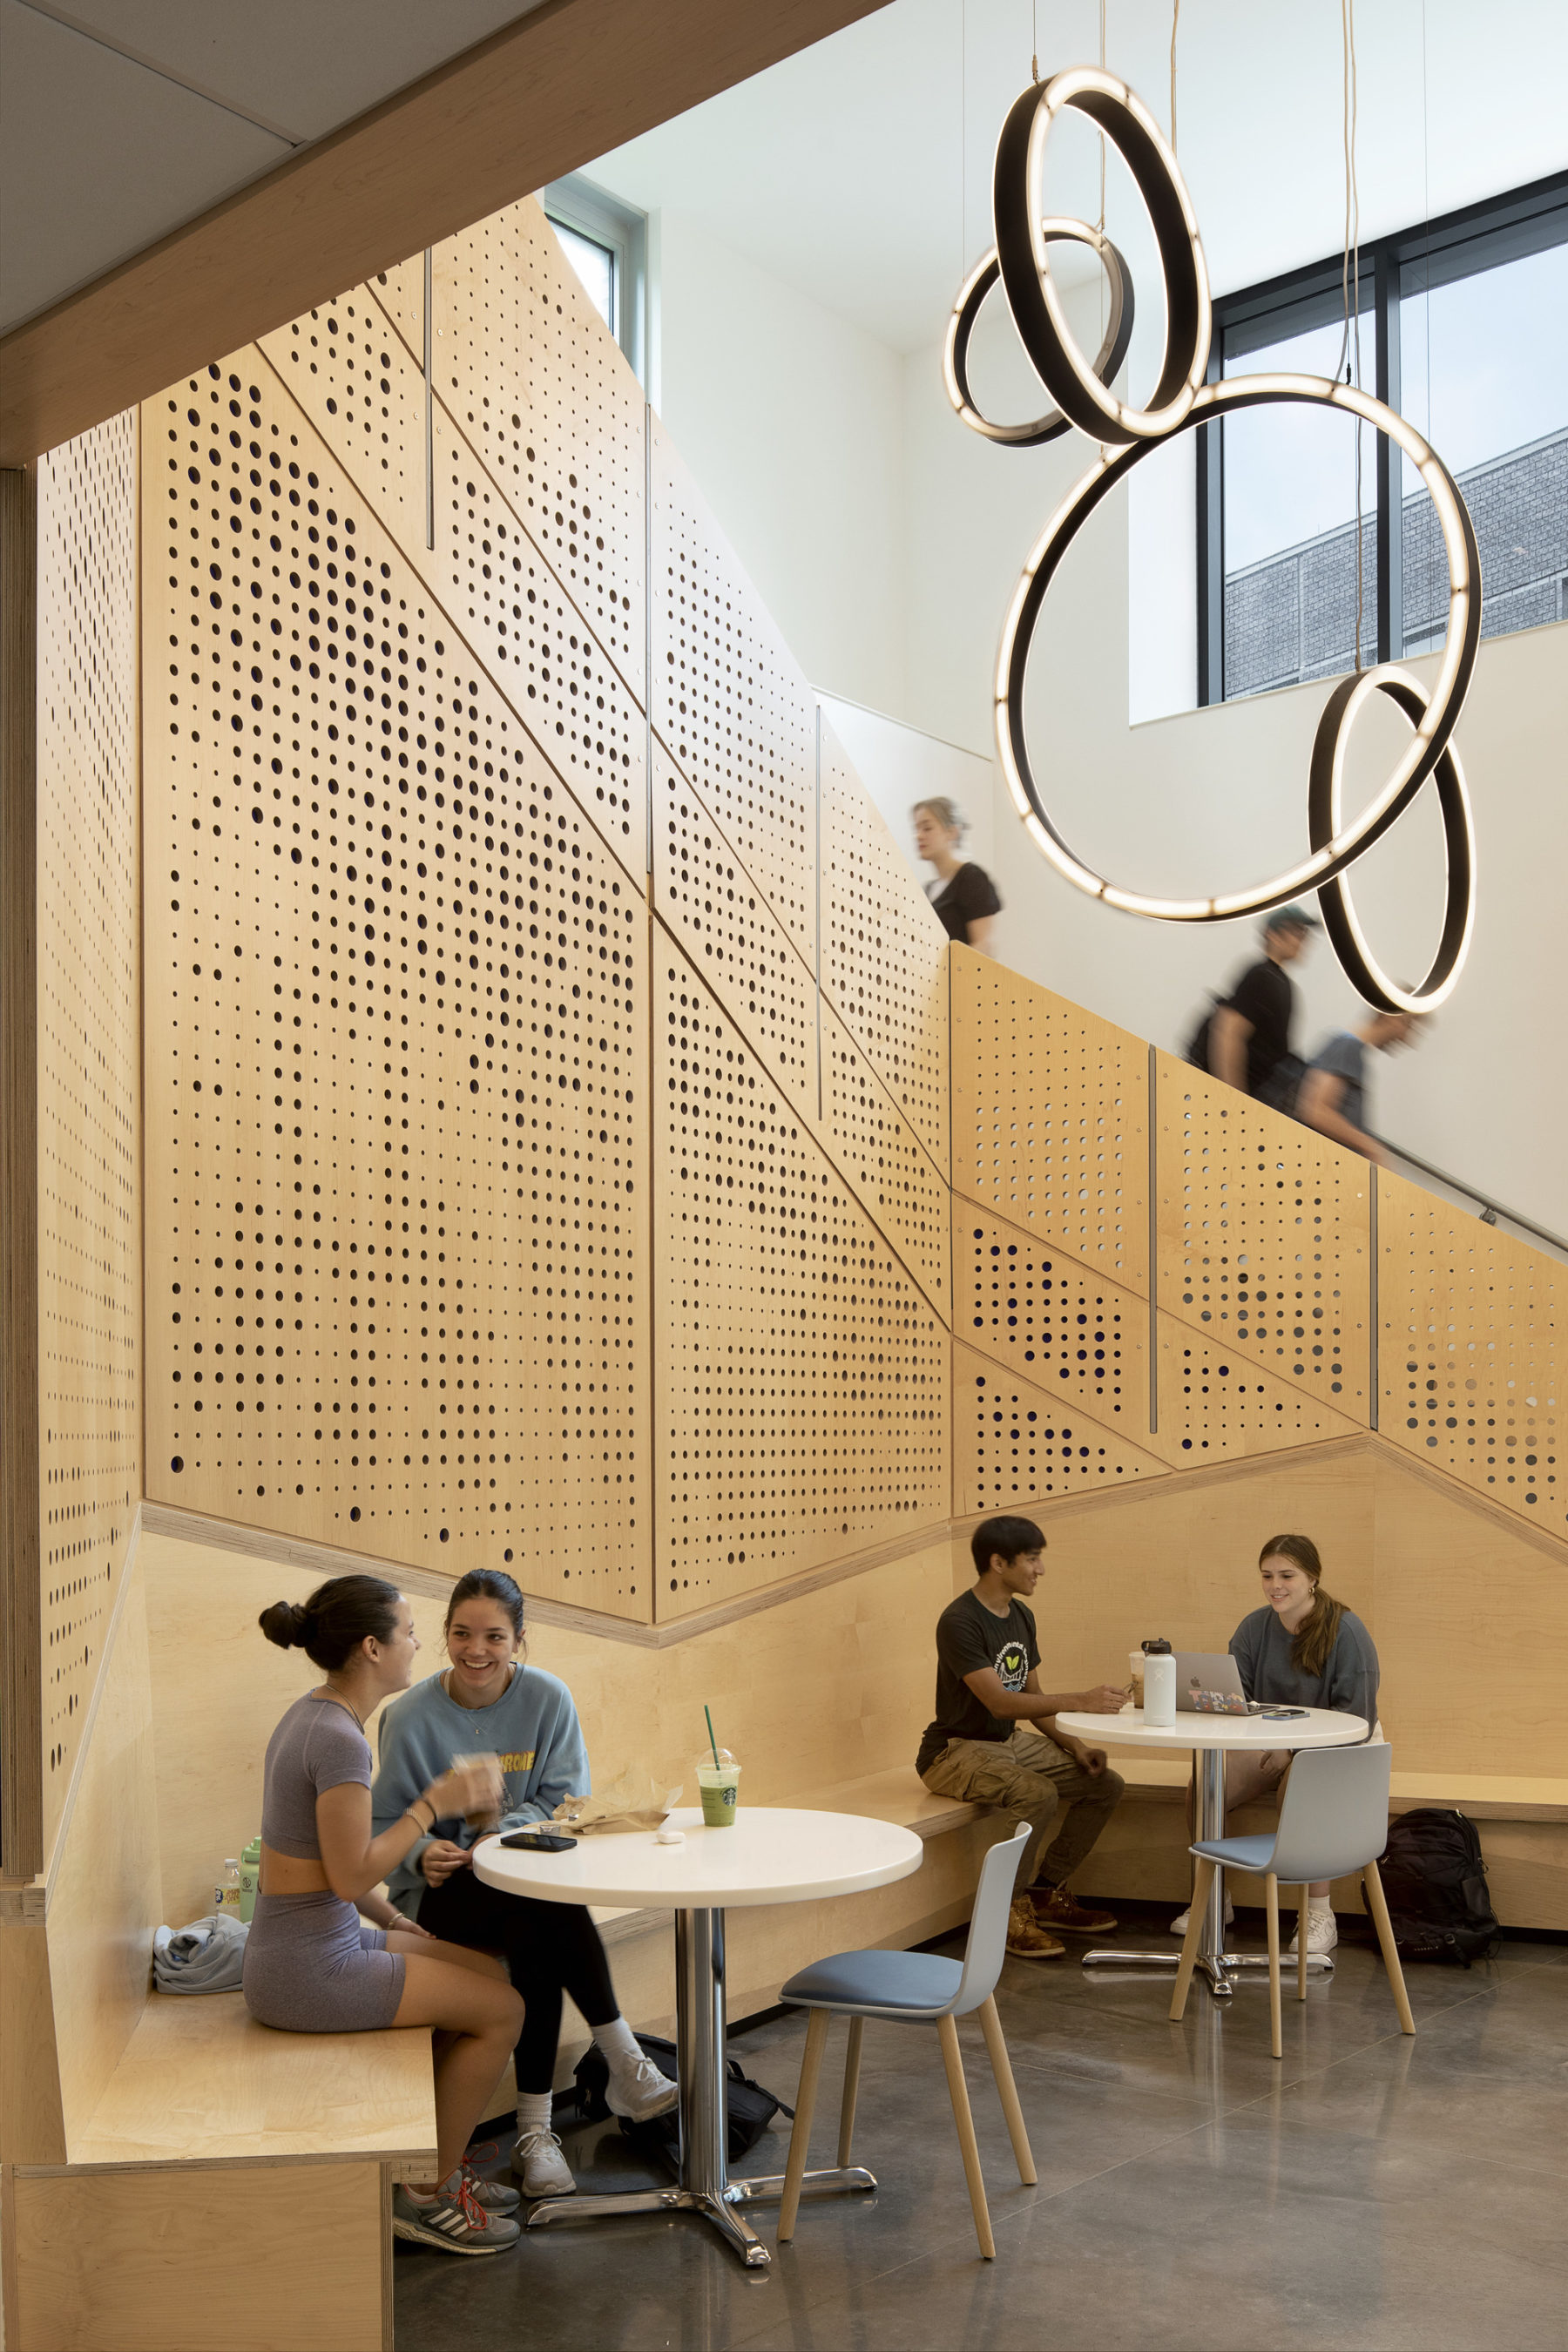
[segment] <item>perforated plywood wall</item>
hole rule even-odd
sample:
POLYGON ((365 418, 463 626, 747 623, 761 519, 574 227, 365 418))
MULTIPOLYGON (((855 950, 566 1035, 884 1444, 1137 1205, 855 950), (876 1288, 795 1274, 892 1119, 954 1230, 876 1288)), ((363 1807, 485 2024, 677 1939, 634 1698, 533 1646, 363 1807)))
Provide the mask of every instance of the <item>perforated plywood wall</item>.
POLYGON ((1083 1411, 1072 1394, 1056 1392, 955 1340, 953 1368, 953 1507, 959 1515, 1016 1511, 1033 1502, 1139 1483, 1165 1475, 1167 1466, 1155 1454, 1083 1411))
POLYGON ((1135 1291, 1146 1288, 1149 1276, 1147 1048, 1127 1034, 966 947, 951 950, 952 1021, 952 1179, 954 1189, 1135 1291))
POLYGON ((655 940, 656 1106, 654 1109, 658 1614, 673 1618, 945 1516, 948 1505, 948 1330, 731 1020, 667 933, 655 940))
POLYGON ((1368 1421, 1370 1260, 1368 1163, 1307 1129, 1164 1054, 1156 1056, 1158 1115, 1159 1307, 1195 1333, 1302 1389, 1338 1415, 1368 1421))
POLYGON ((137 416, 132 411, 46 456, 38 468, 37 894, 38 1170, 44 1851, 48 1851, 76 1758, 141 1489, 140 1029, 136 591, 137 416))
POLYGON ((145 410, 147 728, 149 1013, 149 1490, 162 1500, 451 1570, 510 1559, 532 1588, 621 1613, 647 1615, 651 1533, 647 1500, 646 924, 642 898, 601 832, 262 357, 253 352, 194 378, 145 410))
POLYGON ((1556 1263, 1400 1178, 1378 1172, 1381 1432, 1394 1444, 1560 1537, 1568 1531, 1568 1484, 1564 1473, 1562 1332, 1563 1270, 1556 1263))
POLYGON ((961 1199, 954 1202, 955 1334, 1058 1400, 1059 1406, 1078 1405, 1108 1427, 1142 1439, 1149 1427, 1148 1303, 1035 1235, 975 1210, 961 1199))

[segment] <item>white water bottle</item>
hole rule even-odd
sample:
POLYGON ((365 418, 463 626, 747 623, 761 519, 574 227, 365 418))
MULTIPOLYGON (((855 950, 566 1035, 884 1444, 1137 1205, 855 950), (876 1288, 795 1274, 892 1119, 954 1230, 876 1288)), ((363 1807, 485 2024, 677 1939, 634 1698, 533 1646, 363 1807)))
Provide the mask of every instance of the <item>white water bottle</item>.
POLYGON ((1143 1642, 1144 1667, 1143 1722, 1152 1727, 1173 1727, 1175 1720, 1175 1672, 1174 1658, 1168 1640, 1159 1640, 1143 1642))

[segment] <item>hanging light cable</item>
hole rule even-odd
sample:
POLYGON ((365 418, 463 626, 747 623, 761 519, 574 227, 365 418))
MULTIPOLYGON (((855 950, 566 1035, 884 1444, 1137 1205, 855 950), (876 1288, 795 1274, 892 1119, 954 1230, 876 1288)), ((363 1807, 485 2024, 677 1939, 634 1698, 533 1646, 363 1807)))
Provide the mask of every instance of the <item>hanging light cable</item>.
POLYGON ((1180 7, 1180 0, 1173 0, 1173 11, 1170 49, 1170 104, 1171 146, 1173 156, 1177 151, 1177 84, 1176 48, 1180 7))

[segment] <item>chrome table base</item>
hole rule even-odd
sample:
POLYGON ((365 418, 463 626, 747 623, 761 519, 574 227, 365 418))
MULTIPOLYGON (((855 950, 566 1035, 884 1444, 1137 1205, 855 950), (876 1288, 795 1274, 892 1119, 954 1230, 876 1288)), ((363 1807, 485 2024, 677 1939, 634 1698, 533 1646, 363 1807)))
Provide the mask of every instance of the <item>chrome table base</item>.
MULTIPOLYGON (((724 1918, 722 1910, 688 1910, 676 1913, 678 2075, 680 2086, 679 2168, 676 2185, 648 2190, 541 2200, 531 2208, 526 2225, 531 2230, 556 2222, 638 2214, 692 2212, 708 2221, 750 2269, 769 2267, 772 2254, 739 2209, 780 2200, 785 2178, 782 2173, 730 2180, 726 2158, 724 1918)), ((804 2187, 821 2191, 876 2189, 875 2176, 860 2166, 807 2171, 804 2187)))

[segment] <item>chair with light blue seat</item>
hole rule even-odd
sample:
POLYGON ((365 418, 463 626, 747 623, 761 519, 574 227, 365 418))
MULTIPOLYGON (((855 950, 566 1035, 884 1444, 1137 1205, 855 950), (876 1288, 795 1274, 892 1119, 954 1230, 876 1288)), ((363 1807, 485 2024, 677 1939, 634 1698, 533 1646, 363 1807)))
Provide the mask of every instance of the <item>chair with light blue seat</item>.
POLYGON ((1280 1883, 1299 1886, 1297 1999, 1305 2001, 1310 1885, 1359 1874, 1369 1912, 1373 1920, 1404 2034, 1416 2032, 1376 1864, 1387 1842, 1392 1750, 1386 1744, 1370 1744, 1297 1752, 1292 1760, 1275 1834, 1232 1836, 1192 1844, 1198 1869, 1170 2013, 1173 2021, 1183 2018, 1215 1868, 1230 1867, 1263 1876, 1265 1882, 1270 1988, 1272 2055, 1283 2056, 1279 1900, 1280 1883))
POLYGON ((1032 2186, 1037 2178, 994 2000, 994 1990, 1002 1967, 1015 1882, 1030 1831, 1026 1822, 1013 1838, 993 1846, 982 1866, 963 1961, 903 1950, 869 1949, 836 1954, 800 1971, 781 1989, 780 2000, 810 2012, 777 2232, 781 2244, 793 2238, 805 2168, 814 2107, 829 2021, 837 2013, 850 2019, 837 2161, 841 2168, 849 2166, 864 2022, 868 2018, 937 2025, 980 2249, 986 2260, 995 2252, 954 2020, 977 2011, 1022 2183, 1032 2186))

